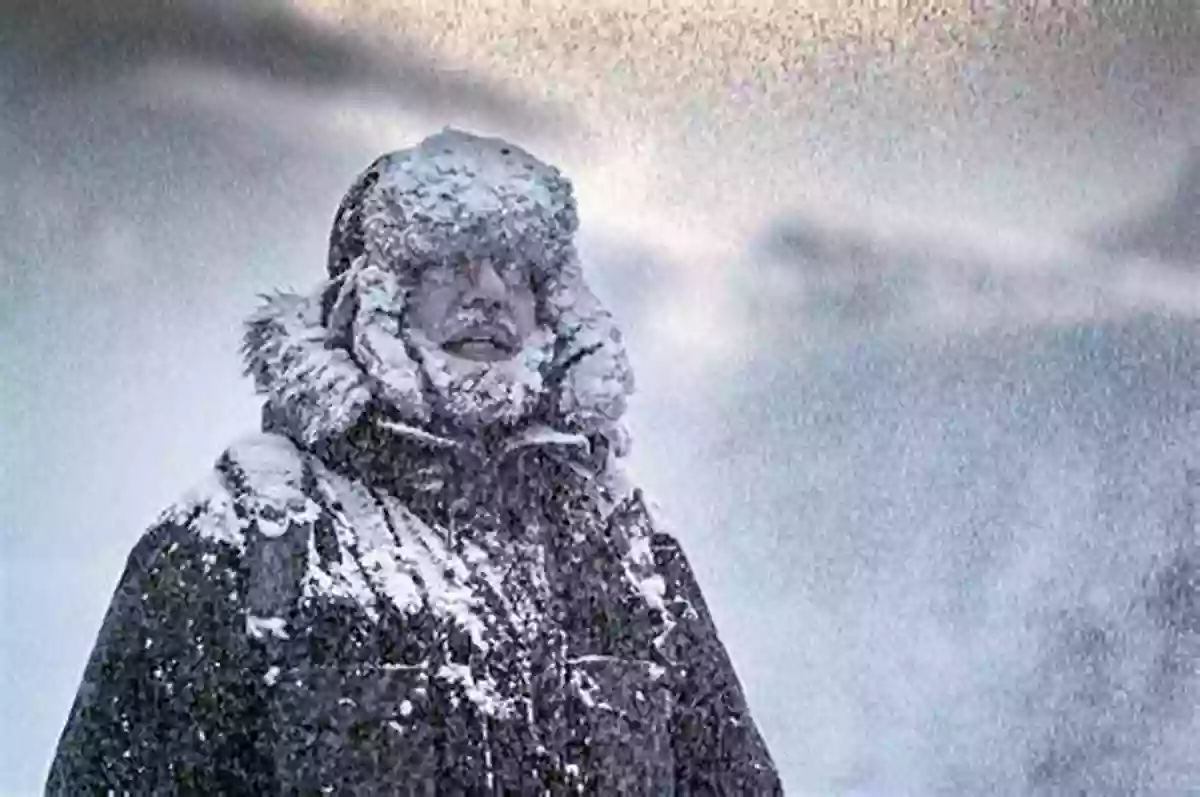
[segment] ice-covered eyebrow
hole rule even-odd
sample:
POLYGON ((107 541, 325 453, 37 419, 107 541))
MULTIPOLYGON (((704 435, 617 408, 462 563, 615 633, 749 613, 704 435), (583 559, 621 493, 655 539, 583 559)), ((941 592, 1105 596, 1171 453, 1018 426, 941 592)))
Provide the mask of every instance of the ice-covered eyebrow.
POLYGON ((420 281, 428 281, 443 284, 452 281, 460 272, 463 267, 458 261, 447 259, 432 259, 414 264, 415 277, 420 281))
POLYGON ((467 258, 460 261, 460 268, 469 269, 480 268, 488 264, 503 280, 510 281, 515 277, 524 282, 533 283, 535 269, 533 265, 519 258, 489 255, 475 258, 467 258))

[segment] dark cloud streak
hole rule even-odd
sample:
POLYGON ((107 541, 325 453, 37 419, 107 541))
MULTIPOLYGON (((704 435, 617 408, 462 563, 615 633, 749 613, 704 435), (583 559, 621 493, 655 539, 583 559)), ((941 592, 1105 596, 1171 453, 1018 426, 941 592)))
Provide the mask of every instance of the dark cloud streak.
POLYGON ((1200 147, 1194 147, 1190 152, 1170 190, 1162 198, 1131 214, 1129 218, 1115 220, 1092 235, 1099 246, 1112 251, 1156 258, 1200 271, 1200 147))
POLYGON ((564 109, 536 104, 477 75, 440 67, 419 42, 370 43, 336 30, 321 28, 275 5, 191 0, 113 0, 103 3, 74 0, 9 0, 3 11, 4 23, 0 30, 0 52, 7 52, 8 103, 23 101, 27 108, 55 92, 88 89, 162 62, 187 62, 234 71, 241 75, 316 89, 380 90, 404 110, 440 113, 453 108, 470 107, 497 123, 525 129, 564 129, 569 121, 564 109))

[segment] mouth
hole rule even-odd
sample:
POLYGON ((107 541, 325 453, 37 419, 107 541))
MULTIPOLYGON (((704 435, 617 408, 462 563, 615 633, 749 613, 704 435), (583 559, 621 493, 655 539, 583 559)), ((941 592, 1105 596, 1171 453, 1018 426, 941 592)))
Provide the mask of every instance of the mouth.
POLYGON ((474 361, 491 362, 511 359, 517 352, 517 348, 509 337, 498 331, 482 330, 473 330, 455 337, 443 345, 443 349, 455 356, 474 361))

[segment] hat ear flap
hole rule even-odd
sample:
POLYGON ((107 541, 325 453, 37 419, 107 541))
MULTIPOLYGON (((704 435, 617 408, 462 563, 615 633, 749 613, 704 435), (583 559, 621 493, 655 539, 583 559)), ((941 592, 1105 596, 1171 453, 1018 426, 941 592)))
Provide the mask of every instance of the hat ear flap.
POLYGON ((370 165, 355 181, 342 200, 338 208, 330 234, 327 268, 330 278, 337 278, 349 271, 359 257, 363 256, 366 250, 364 216, 368 199, 380 179, 389 156, 383 155, 370 165))
POLYGON ((321 321, 327 332, 327 345, 343 348, 348 348, 352 338, 353 323, 358 311, 358 293, 355 288, 356 278, 362 258, 339 277, 329 280, 321 295, 321 321))
POLYGON ((557 340, 554 361, 550 372, 552 415, 574 430, 590 433, 606 431, 618 422, 625 412, 628 398, 634 389, 633 373, 614 320, 585 282, 574 250, 568 252, 548 279, 543 300, 557 340))

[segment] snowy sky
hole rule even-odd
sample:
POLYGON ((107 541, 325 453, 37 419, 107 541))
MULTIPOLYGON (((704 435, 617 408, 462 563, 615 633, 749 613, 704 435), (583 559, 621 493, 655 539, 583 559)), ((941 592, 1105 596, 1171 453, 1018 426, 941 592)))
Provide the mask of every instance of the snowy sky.
MULTIPOLYGON (((657 4, 464 2, 444 12, 423 4, 295 2, 183 4, 170 14, 155 0, 112 0, 101 15, 65 2, 16 2, 0 41, 0 408, 1 794, 36 793, 123 559, 150 519, 200 477, 226 443, 256 423, 257 404, 236 360, 240 321, 262 290, 311 287, 322 274, 328 224, 343 190, 366 163, 447 123, 510 137, 562 166, 577 182, 593 282, 625 326, 639 373, 634 464, 685 542, 792 794, 956 794, 1015 779, 1023 734, 1014 706, 1036 691, 1029 617, 1048 607, 1111 607, 1161 545, 1179 481, 1178 462, 1200 439, 1192 409, 1200 370, 1200 268, 1091 251, 1082 234, 1143 213, 1169 190, 1200 130, 1196 23, 1161 11, 1139 18, 1100 2, 952 3, 923 19, 863 2, 657 4)), ((1163 765, 1191 767, 1178 752, 1163 765)))

